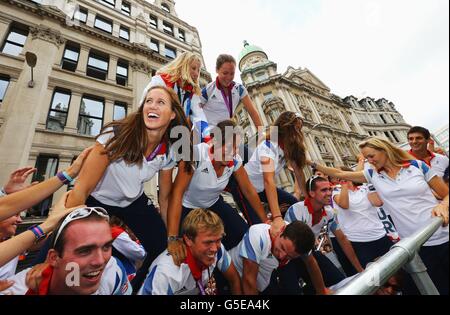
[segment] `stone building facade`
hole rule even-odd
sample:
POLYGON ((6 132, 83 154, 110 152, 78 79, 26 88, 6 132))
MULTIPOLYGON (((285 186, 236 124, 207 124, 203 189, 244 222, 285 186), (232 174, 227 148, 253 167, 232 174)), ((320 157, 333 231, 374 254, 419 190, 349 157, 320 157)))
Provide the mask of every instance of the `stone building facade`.
MULTIPOLYGON (((254 102, 265 125, 271 125, 283 111, 293 111, 301 114, 305 122, 304 130, 306 137, 306 144, 309 149, 308 155, 311 159, 330 166, 351 166, 357 164, 358 144, 369 136, 377 136, 384 137, 399 145, 407 141, 407 132, 410 127, 392 103, 384 99, 376 100, 368 97, 360 100, 352 96, 342 98, 332 93, 329 87, 310 71, 306 68, 297 69, 290 67, 282 74, 278 73, 276 63, 270 60, 263 49, 245 42, 238 61, 242 81, 248 90, 250 96, 254 102)), ((254 135, 256 131, 245 109, 241 105, 236 111, 239 124, 243 127, 248 139, 254 135)), ((294 178, 287 169, 278 179, 280 186, 292 192, 294 178)), ((307 175, 311 175, 311 170, 305 170, 307 175)))
MULTIPOLYGON (((151 2, 142 0, 80 0, 76 1, 62 0, 0 0, 0 183, 5 183, 11 171, 24 166, 36 166, 38 170, 33 179, 41 181, 53 176, 59 170, 66 169, 80 152, 94 143, 94 138, 106 123, 122 118, 137 108, 143 90, 155 71, 184 51, 192 51, 202 56, 202 46, 197 29, 178 18, 173 0, 155 0, 151 2), (33 53, 38 59, 32 73, 34 84, 29 84, 32 69, 27 65, 27 53, 33 53)), ((201 85, 205 85, 212 80, 206 69, 201 70, 201 85)), ((156 187, 154 183, 146 186, 147 193, 155 199, 156 187)), ((37 207, 37 212, 43 212, 52 202, 51 198, 37 207)), ((63 188, 52 197, 55 201, 67 188, 63 188)))

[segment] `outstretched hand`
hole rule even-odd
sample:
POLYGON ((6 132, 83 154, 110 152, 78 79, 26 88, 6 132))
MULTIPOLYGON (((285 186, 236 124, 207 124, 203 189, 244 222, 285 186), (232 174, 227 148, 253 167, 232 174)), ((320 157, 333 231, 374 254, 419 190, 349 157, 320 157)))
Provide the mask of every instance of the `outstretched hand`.
POLYGON ((9 180, 5 186, 4 185, 4 189, 5 193, 10 194, 23 190, 29 187, 37 184, 39 182, 34 182, 30 184, 25 183, 25 182, 29 176, 37 171, 37 169, 32 167, 24 167, 26 168, 21 168, 16 170, 12 173, 11 174, 9 180))
POLYGON ((77 158, 67 170, 68 174, 73 178, 77 177, 86 159, 94 147, 94 145, 90 147, 85 149, 77 158))

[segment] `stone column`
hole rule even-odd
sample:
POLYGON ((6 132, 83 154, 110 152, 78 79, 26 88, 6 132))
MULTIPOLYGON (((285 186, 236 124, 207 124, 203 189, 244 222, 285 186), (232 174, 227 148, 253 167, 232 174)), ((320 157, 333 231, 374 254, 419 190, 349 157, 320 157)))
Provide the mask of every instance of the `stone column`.
POLYGON ((7 33, 9 26, 12 21, 10 20, 0 16, 0 40, 3 44, 6 38, 7 33))
POLYGON ((33 88, 28 88, 28 83, 30 79, 30 75, 29 71, 22 71, 18 79, 17 84, 19 89, 11 101, 14 106, 11 110, 7 121, 2 125, 3 133, 0 143, 0 148, 8 148, 8 150, 1 150, 0 155, 0 164, 3 167, 5 174, 24 165, 27 163, 36 127, 40 117, 40 113, 46 110, 48 105, 44 101, 48 87, 49 77, 59 48, 65 41, 59 31, 42 25, 30 28, 30 35, 26 44, 27 51, 31 51, 36 53, 38 58, 34 72, 35 84, 33 88))
POLYGON ((64 130, 65 132, 70 133, 76 134, 78 133, 78 129, 77 127, 78 123, 78 119, 81 103, 82 96, 81 93, 76 92, 72 92, 69 108, 67 120, 65 129, 64 130))
POLYGON ((151 77, 151 72, 152 70, 150 66, 147 62, 140 60, 135 60, 130 63, 129 74, 129 76, 132 81, 134 88, 134 96, 133 109, 137 109, 140 105, 139 103, 141 99, 143 91, 150 81, 151 77), (130 76, 131 71, 133 76, 130 76))
POLYGON ((111 55, 109 59, 108 71, 107 80, 108 81, 114 84, 116 84, 117 65, 118 61, 118 57, 114 56, 111 55))
POLYGON ((82 75, 86 75, 86 72, 89 54, 90 49, 88 46, 82 45, 81 44, 79 58, 76 70, 76 72, 82 75))
POLYGON ((109 123, 113 121, 114 104, 114 100, 106 99, 105 102, 104 116, 103 120, 103 124, 104 126, 109 123))

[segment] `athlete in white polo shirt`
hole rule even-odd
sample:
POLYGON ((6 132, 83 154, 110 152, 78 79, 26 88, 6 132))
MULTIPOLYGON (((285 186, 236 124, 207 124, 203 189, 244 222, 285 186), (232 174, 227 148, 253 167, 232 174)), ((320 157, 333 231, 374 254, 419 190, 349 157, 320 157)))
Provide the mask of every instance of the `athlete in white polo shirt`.
POLYGON ((408 142, 411 148, 412 149, 408 152, 418 160, 425 162, 428 166, 432 168, 435 173, 440 177, 444 177, 445 170, 449 165, 449 161, 448 157, 432 152, 428 150, 428 144, 431 138, 431 134, 426 128, 420 127, 414 127, 409 130, 408 135, 408 142))
POLYGON ((219 123, 216 130, 221 132, 214 136, 213 142, 199 144, 194 147, 195 171, 191 172, 179 171, 174 186, 168 211, 181 214, 180 224, 170 227, 169 234, 175 236, 184 218, 191 210, 199 208, 210 209, 219 215, 224 223, 226 236, 223 241, 226 249, 234 248, 241 240, 250 225, 267 221, 264 209, 257 193, 249 180, 241 159, 236 152, 238 135, 232 133, 236 125, 233 121, 227 120, 219 123), (221 194, 225 189, 233 175, 244 195, 251 201, 252 209, 256 209, 256 213, 249 214, 243 209, 244 215, 247 219, 247 223, 243 220, 238 211, 225 202, 221 194))
MULTIPOLYGON (((178 140, 170 137, 171 129, 180 126, 190 130, 189 124, 179 103, 178 98, 174 91, 165 87, 154 87, 149 90, 144 101, 136 112, 129 115, 125 119, 108 124, 97 138, 97 143, 84 166, 72 192, 67 201, 68 206, 76 205, 85 203, 90 206, 97 206, 105 208, 111 214, 121 219, 133 232, 142 243, 147 253, 146 259, 144 263, 148 268, 150 264, 167 246, 167 234, 164 221, 167 217, 167 210, 172 183, 172 172, 176 161, 170 146, 178 140), (159 212, 155 207, 152 202, 144 193, 144 184, 152 179, 159 173, 159 212)), ((144 278, 138 273, 133 282, 138 282, 144 278)), ((188 165, 193 162, 187 162, 182 165, 188 165)))
MULTIPOLYGON (((267 224, 259 224, 251 227, 237 247, 230 251, 231 258, 242 278, 244 294, 249 295, 255 295, 259 293, 265 295, 276 295, 281 294, 294 295, 303 293, 298 281, 302 277, 308 284, 312 282, 318 294, 325 294, 329 293, 325 286, 324 281, 315 257, 310 254, 313 250, 315 237, 311 229, 304 222, 297 221, 285 226, 280 234, 273 237, 270 232, 271 226, 267 224)), ((342 276, 332 284, 340 282, 344 277, 342 276)))
POLYGON ((130 295, 132 290, 125 270, 120 262, 110 255, 113 241, 109 224, 109 217, 105 209, 97 208, 82 207, 75 210, 67 215, 57 228, 50 238, 51 246, 47 258, 47 265, 39 278, 37 289, 28 287, 26 281, 27 274, 31 269, 27 269, 10 278, 15 284, 2 294, 24 295, 130 295))
MULTIPOLYGON (((277 187, 276 178, 288 164, 294 171, 297 183, 300 185, 300 189, 304 194, 304 176, 302 170, 305 164, 306 156, 306 149, 304 143, 304 136, 302 132, 303 122, 300 114, 292 112, 284 112, 278 118, 271 129, 271 140, 266 140, 259 144, 245 168, 252 183, 259 195, 261 200, 268 203, 272 216, 274 231, 278 233, 285 224, 281 210, 280 205, 287 206, 286 208, 298 202, 297 198, 291 194, 277 187)), ((251 206, 245 198, 239 194, 232 187, 231 191, 235 200, 242 209, 251 209, 251 206)))
POLYGON ((240 103, 242 101, 257 129, 264 126, 255 106, 251 100, 245 87, 241 84, 234 82, 236 63, 235 59, 229 55, 222 54, 217 58, 216 69, 218 75, 216 80, 210 83, 202 90, 201 96, 201 103, 209 125, 212 127, 216 126, 221 122, 229 119, 233 119, 236 109, 240 103))
POLYGON ((444 225, 424 244, 419 254, 426 265, 431 278, 441 294, 448 294, 448 260, 449 256, 448 247, 449 236, 448 223, 449 212, 448 207, 448 187, 438 175, 423 162, 415 160, 411 155, 393 145, 389 141, 379 138, 371 138, 360 145, 361 151, 370 164, 366 164, 364 171, 356 172, 345 172, 337 169, 320 166, 315 163, 309 162, 311 166, 315 167, 326 174, 350 181, 373 184, 384 203, 384 207, 388 208, 401 238, 407 237, 412 235, 427 223, 432 216, 443 217, 444 225), (434 196, 432 190, 444 201, 440 203, 434 196))
MULTIPOLYGON (((338 191, 333 191, 333 198, 335 202, 335 208, 337 211, 337 220, 342 231, 350 241, 355 252, 361 264, 364 268, 371 262, 387 253, 394 244, 386 235, 386 231, 382 222, 379 218, 378 212, 375 207, 380 207, 384 204, 376 192, 369 190, 369 186, 347 181, 341 181, 341 189, 338 191)), ((344 171, 353 172, 352 168, 343 167, 339 168, 344 171)), ((356 270, 350 273, 345 270, 348 277, 355 274, 356 270)), ((338 256, 341 261, 342 258, 338 256)))
POLYGON ((242 293, 240 278, 231 260, 229 255, 221 243, 224 231, 223 223, 217 215, 210 211, 202 209, 197 209, 190 212, 183 223, 183 239, 186 245, 187 251, 187 257, 180 266, 174 264, 173 260, 170 256, 167 251, 163 252, 154 262, 150 268, 148 276, 139 292, 142 295, 215 295, 219 294, 213 274, 216 267, 224 276, 228 280, 232 293, 236 295, 242 293))

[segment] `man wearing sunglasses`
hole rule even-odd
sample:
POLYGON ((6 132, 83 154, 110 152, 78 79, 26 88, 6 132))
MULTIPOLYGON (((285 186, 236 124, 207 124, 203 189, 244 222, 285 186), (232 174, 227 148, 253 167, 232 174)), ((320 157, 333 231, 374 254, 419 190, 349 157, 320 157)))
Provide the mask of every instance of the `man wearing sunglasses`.
POLYGON ((27 274, 31 269, 24 270, 11 279, 15 284, 5 293, 17 295, 131 295, 131 287, 125 270, 119 261, 110 255, 113 241, 109 224, 109 216, 104 208, 93 208, 85 207, 74 210, 66 217, 55 231, 50 238, 51 246, 47 256, 47 264, 39 278, 40 282, 36 285, 37 289, 30 289, 27 285, 27 274))

